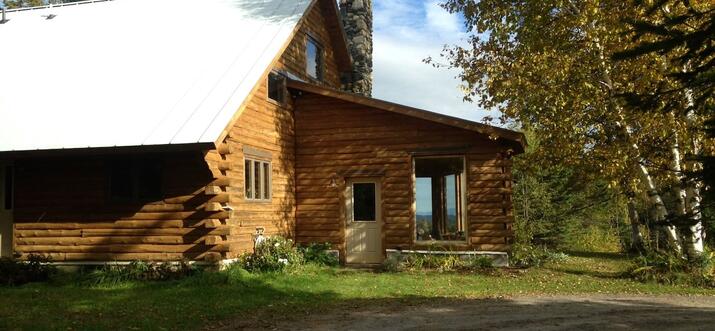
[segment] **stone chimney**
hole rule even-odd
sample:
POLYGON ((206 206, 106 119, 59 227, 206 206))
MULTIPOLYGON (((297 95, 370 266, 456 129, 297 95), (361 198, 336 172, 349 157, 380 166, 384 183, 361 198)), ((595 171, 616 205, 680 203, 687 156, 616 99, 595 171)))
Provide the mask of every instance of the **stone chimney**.
POLYGON ((349 49, 353 62, 353 69, 352 73, 347 73, 343 80, 343 88, 347 91, 367 96, 371 96, 372 88, 372 68, 373 64, 372 53, 373 49, 372 0, 340 0, 340 11, 343 24, 346 32, 349 49))

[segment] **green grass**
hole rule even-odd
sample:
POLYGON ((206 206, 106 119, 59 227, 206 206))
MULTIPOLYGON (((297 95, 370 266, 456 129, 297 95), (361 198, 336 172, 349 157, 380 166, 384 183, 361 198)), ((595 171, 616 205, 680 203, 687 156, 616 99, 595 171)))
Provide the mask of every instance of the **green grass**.
POLYGON ((82 286, 67 280, 52 284, 31 284, 16 288, 0 288, 0 330, 110 330, 123 329, 160 330, 193 329, 246 315, 261 313, 285 314, 300 314, 336 304, 366 304, 372 300, 390 299, 416 301, 434 298, 477 298, 531 294, 625 293, 638 294, 686 294, 715 295, 715 290, 634 282, 619 276, 630 262, 621 255, 608 253, 598 254, 571 253, 566 261, 524 271, 503 271, 496 275, 426 272, 400 273, 376 273, 365 271, 311 267, 289 274, 243 274, 230 284, 218 281, 219 275, 207 274, 179 281, 156 283, 126 283, 108 288, 82 286))

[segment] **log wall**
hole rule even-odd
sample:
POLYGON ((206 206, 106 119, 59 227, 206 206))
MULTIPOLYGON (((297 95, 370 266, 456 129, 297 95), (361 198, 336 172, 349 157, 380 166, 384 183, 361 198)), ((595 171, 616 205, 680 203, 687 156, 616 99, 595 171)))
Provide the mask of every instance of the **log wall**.
POLYGON ((225 256, 230 247, 217 241, 216 237, 229 235, 229 229, 220 225, 230 216, 227 212, 211 207, 228 197, 221 194, 207 193, 206 187, 211 185, 212 178, 201 151, 174 153, 138 153, 121 155, 26 158, 16 160, 14 230, 16 251, 26 256, 31 253, 50 255, 54 261, 177 260, 183 259, 200 260, 216 260, 225 256), (109 170, 113 162, 127 159, 155 159, 161 164, 161 198, 154 200, 117 201, 109 196, 109 170))
MULTIPOLYGON (((227 224, 232 234, 223 238, 224 243, 230 244, 232 249, 227 256, 232 259, 253 248, 253 238, 258 228, 263 228, 266 235, 282 235, 290 238, 294 238, 296 205, 295 194, 295 134, 293 98, 289 95, 284 105, 267 98, 267 75, 256 88, 234 125, 228 129, 228 133, 217 150, 209 152, 206 159, 216 178, 228 184, 224 189, 228 195, 228 205, 234 210, 227 224), (244 174, 244 162, 246 155, 245 150, 258 151, 265 155, 270 155, 272 170, 272 199, 268 201, 250 201, 245 199, 244 174)), ((340 88, 340 76, 326 19, 325 7, 318 2, 311 9, 299 27, 292 41, 281 56, 275 61, 274 70, 288 72, 297 77, 334 88, 340 88), (326 62, 323 82, 312 81, 306 74, 306 63, 305 48, 308 35, 316 39, 324 48, 326 62)))
POLYGON ((383 248, 421 248, 415 241, 412 166, 413 153, 431 154, 425 149, 437 153, 441 151, 460 150, 467 160, 468 242, 451 248, 499 251, 508 251, 512 235, 511 174, 511 161, 504 157, 507 148, 478 133, 312 94, 306 94, 296 100, 296 171, 297 223, 296 236, 298 243, 331 242, 344 252, 345 224, 343 202, 344 180, 349 177, 380 177, 382 186, 383 248), (334 178, 340 179, 338 187, 330 186, 334 178))
POLYGON ((337 29, 337 26, 330 25, 327 16, 330 15, 327 8, 320 3, 323 1, 317 1, 310 10, 299 27, 298 31, 289 45, 284 52, 276 65, 276 69, 288 71, 303 80, 318 84, 340 89, 340 76, 334 48, 331 37, 331 29, 337 29), (323 46, 325 63, 324 81, 317 81, 309 77, 306 73, 306 46, 308 35, 315 39, 323 46))

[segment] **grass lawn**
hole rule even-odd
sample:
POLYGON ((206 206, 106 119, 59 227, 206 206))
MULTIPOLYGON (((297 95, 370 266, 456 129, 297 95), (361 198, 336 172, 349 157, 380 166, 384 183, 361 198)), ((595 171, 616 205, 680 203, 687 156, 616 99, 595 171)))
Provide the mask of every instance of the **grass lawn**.
POLYGON ((363 304, 382 299, 427 300, 431 298, 476 298, 532 294, 628 293, 635 294, 684 294, 715 295, 715 290, 641 283, 617 277, 629 264, 624 256, 609 253, 595 254, 572 253, 566 261, 524 271, 505 271, 497 275, 427 272, 399 273, 375 273, 368 271, 310 267, 292 274, 246 274, 229 284, 218 281, 218 275, 203 275, 179 281, 159 283, 127 283, 107 288, 97 288, 81 286, 69 281, 52 284, 31 284, 16 288, 0 288, 0 330, 114 330, 119 329, 166 330, 199 328, 225 320, 258 313, 284 314, 300 314, 338 303, 363 304))

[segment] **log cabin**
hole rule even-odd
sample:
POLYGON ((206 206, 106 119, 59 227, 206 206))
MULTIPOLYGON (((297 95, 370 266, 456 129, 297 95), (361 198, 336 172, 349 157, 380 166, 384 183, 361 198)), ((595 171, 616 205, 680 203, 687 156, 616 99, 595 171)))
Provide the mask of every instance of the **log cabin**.
POLYGON ((508 252, 512 240, 511 157, 524 151, 526 140, 521 133, 372 98, 372 6, 370 0, 238 0, 234 1, 142 0, 101 0, 9 11, 0 25, 0 192, 0 244, 3 256, 48 255, 57 263, 96 263, 137 260, 168 261, 185 259, 208 262, 227 261, 253 249, 255 235, 283 235, 299 243, 330 242, 343 262, 350 264, 379 264, 390 250, 415 250, 437 247, 459 252, 508 252))

